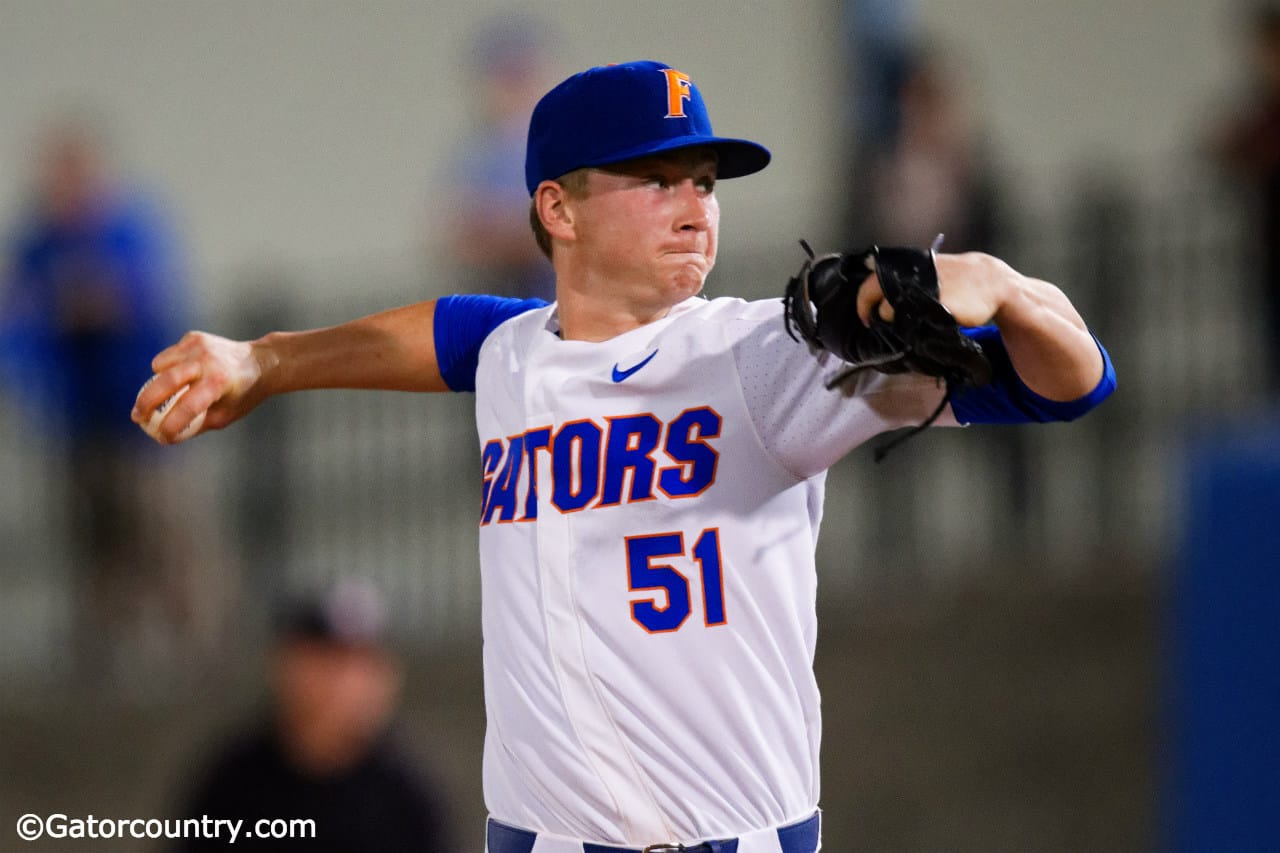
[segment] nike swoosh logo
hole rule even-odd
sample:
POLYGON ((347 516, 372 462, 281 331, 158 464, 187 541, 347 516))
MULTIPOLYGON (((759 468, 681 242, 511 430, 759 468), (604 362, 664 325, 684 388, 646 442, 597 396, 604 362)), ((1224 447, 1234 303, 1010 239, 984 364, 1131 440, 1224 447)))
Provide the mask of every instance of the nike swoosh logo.
POLYGON ((655 351, 639 363, 628 369, 624 370, 620 370, 617 364, 614 365, 612 371, 612 381, 615 383, 620 383, 642 368, 652 360, 657 354, 658 350, 655 351))

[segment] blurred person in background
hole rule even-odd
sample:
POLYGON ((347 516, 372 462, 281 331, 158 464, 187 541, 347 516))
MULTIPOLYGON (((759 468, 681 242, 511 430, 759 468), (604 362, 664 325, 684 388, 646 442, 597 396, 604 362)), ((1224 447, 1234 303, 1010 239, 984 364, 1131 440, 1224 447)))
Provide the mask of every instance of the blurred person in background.
POLYGON ((983 155, 974 119, 956 73, 935 50, 921 47, 904 62, 896 98, 896 124, 879 149, 869 153, 870 169, 864 181, 870 191, 870 202, 863 211, 880 245, 929 245, 938 234, 944 234, 946 251, 996 251, 994 179, 983 155))
MULTIPOLYGON (((845 89, 846 111, 842 133, 850 184, 859 185, 871 171, 877 154, 889 148, 900 126, 900 93, 909 65, 918 27, 917 3, 912 0, 844 0, 844 30, 847 60, 845 89)), ((867 221, 864 205, 849 205, 842 211, 841 232, 851 240, 851 246, 871 243, 874 235, 867 221)))
POLYGON ((214 537, 201 534, 210 515, 199 511, 197 490, 181 485, 183 457, 159 454, 125 417, 120 401, 149 376, 152 352, 192 321, 188 289, 168 223, 153 201, 112 176, 100 122, 79 114, 52 121, 39 140, 29 202, 19 215, 0 277, 0 378, 13 400, 27 405, 55 450, 65 454, 67 504, 64 519, 77 585, 77 651, 83 677, 129 679, 136 686, 151 683, 155 665, 173 665, 182 651, 209 652, 215 643, 216 597, 203 579, 227 574, 197 570, 201 555, 211 555, 214 537))
POLYGON ((1253 210, 1253 232, 1251 236, 1258 259, 1259 285, 1265 304, 1266 321, 1265 332, 1269 345, 1270 378, 1273 389, 1280 389, 1280 3, 1268 2, 1255 7, 1251 21, 1249 64, 1253 79, 1246 101, 1220 128, 1213 142, 1216 156, 1243 185, 1253 210))
POLYGON ((541 21, 527 17, 506 15, 488 22, 473 42, 470 61, 477 117, 444 179, 449 188, 446 229, 449 255, 459 265, 463 287, 473 292, 521 298, 554 299, 554 274, 550 264, 529 239, 529 217, 523 167, 528 121, 535 103, 548 86, 551 61, 549 31, 541 21))
POLYGON ((912 48, 918 26, 917 3, 912 0, 845 0, 845 22, 850 61, 850 87, 854 124, 860 130, 859 138, 874 146, 882 144, 893 137, 899 125, 898 95, 910 65, 912 48))
MULTIPOLYGON (((398 703, 403 676, 402 665, 389 646, 384 600, 368 585, 347 580, 321 596, 300 601, 281 613, 272 653, 270 675, 271 709, 218 749, 210 767, 204 771, 179 817, 242 820, 247 828, 262 819, 314 819, 315 837, 308 839, 239 839, 236 844, 250 850, 277 849, 282 846, 318 853, 428 853, 449 850, 446 801, 391 733, 391 721, 398 703)), ((177 843, 176 851, 223 850, 228 839, 186 839, 177 843)))

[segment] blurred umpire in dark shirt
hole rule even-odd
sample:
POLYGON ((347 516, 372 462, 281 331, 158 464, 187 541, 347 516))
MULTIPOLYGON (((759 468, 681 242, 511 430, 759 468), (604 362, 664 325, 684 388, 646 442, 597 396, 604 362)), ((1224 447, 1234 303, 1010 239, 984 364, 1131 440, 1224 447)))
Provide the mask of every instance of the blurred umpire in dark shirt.
MULTIPOLYGON (((271 684, 274 703, 269 716, 222 749, 180 816, 244 821, 235 849, 262 850, 296 849, 316 853, 422 853, 448 850, 444 802, 390 735, 387 728, 398 698, 403 673, 386 643, 383 601, 368 587, 347 583, 320 599, 294 605, 281 618, 272 663, 271 684), (259 819, 313 819, 315 838, 276 839, 244 837, 259 819)), ((218 840, 186 839, 177 843, 176 851, 226 851, 227 837, 218 840)))

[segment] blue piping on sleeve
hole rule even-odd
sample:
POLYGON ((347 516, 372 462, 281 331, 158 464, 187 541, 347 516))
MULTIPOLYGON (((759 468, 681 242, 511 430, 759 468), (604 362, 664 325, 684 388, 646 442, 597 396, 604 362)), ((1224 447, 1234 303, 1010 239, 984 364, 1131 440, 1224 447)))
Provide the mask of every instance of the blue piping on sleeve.
POLYGON ((450 390, 474 392, 479 353, 484 342, 490 333, 505 321, 525 312, 544 307, 549 303, 540 299, 520 299, 482 295, 464 294, 443 297, 436 302, 433 323, 433 332, 437 362, 441 374, 450 390))
POLYGON ((1014 369, 998 330, 994 325, 963 329, 964 333, 980 344, 994 367, 992 380, 987 386, 954 388, 948 393, 953 412, 959 423, 1011 424, 1037 422, 1071 421, 1092 410, 1116 389, 1116 373, 1109 354, 1099 341, 1094 337, 1104 362, 1103 375, 1093 390, 1078 399, 1067 401, 1054 401, 1039 395, 1024 384, 1014 369))

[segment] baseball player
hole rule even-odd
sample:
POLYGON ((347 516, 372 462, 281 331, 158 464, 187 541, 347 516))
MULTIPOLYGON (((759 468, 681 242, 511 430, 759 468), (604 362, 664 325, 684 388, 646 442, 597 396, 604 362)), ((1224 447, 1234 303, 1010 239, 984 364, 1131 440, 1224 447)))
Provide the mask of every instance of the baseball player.
MULTIPOLYGON (((960 392, 918 373, 860 372, 841 393, 824 385, 843 365, 787 335, 780 300, 704 299, 698 295, 716 259, 719 225, 716 180, 748 175, 767 166, 771 154, 757 143, 714 135, 702 96, 687 74, 659 63, 643 61, 594 68, 571 77, 543 97, 532 115, 525 168, 535 234, 557 273, 556 303, 463 295, 407 306, 329 328, 239 341, 193 332, 154 358, 156 377, 138 396, 132 418, 147 426, 161 403, 189 384, 153 431, 160 442, 175 442, 201 414, 200 431, 223 428, 275 393, 325 387, 475 392, 483 501, 479 521, 487 726, 483 765, 489 853, 594 853, 619 850, 814 853, 819 847, 819 695, 812 668, 816 630, 816 549, 826 469, 854 447, 883 431, 918 423, 942 404, 940 423, 1071 419, 1091 409, 1115 386, 1110 361, 1062 292, 983 254, 936 256, 941 299, 961 326, 974 328, 996 374, 989 385, 960 392)), ((892 308, 872 275, 858 292, 856 323, 891 317, 892 308)))

